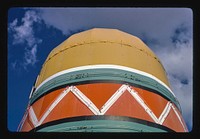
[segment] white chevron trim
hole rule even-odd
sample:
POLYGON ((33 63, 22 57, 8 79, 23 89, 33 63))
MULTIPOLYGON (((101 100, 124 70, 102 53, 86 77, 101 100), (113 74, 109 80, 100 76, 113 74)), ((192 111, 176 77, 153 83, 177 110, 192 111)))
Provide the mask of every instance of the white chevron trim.
POLYGON ((158 124, 162 125, 169 113, 171 109, 172 108, 176 114, 176 115, 184 128, 185 131, 187 131, 178 113, 175 108, 172 104, 171 102, 168 102, 165 107, 159 118, 158 118, 148 106, 145 102, 139 95, 137 91, 136 91, 128 85, 127 84, 123 84, 108 100, 101 108, 102 109, 98 109, 91 100, 84 95, 78 88, 74 86, 66 87, 64 91, 60 94, 50 106, 39 121, 38 120, 36 116, 32 107, 30 105, 29 114, 30 118, 34 126, 36 127, 42 124, 42 123, 46 118, 49 114, 55 107, 70 91, 86 106, 96 115, 104 115, 115 102, 120 98, 123 93, 127 90, 143 108, 152 119, 158 124))
POLYGON ((102 107, 100 110, 100 115, 104 115, 107 111, 118 99, 126 90, 127 89, 127 85, 122 85, 110 98, 102 107))
POLYGON ((171 109, 172 103, 168 102, 160 116, 158 122, 159 120, 159 124, 161 124, 161 126, 169 113, 171 109))
POLYGON ((36 127, 42 124, 42 123, 46 118, 49 114, 55 107, 64 97, 71 89, 71 87, 66 87, 65 89, 56 99, 51 105, 48 109, 44 114, 40 120, 38 121, 37 117, 36 116, 32 107, 33 106, 30 106, 29 113, 31 120, 34 126, 36 127))
POLYGON ((38 125, 38 120, 36 116, 32 107, 30 107, 29 112, 30 118, 32 122, 35 127, 38 125))
POLYGON ((181 124, 184 128, 185 131, 188 131, 186 127, 184 125, 181 119, 181 118, 176 110, 176 109, 172 104, 172 109, 173 109, 181 124))
POLYGON ((79 89, 74 86, 73 85, 71 90, 73 93, 74 94, 78 97, 77 98, 83 102, 95 115, 100 115, 100 112, 98 108, 93 104, 91 100, 86 97, 79 89))
POLYGON ((159 123, 158 119, 152 111, 145 103, 143 100, 135 90, 130 87, 127 88, 129 89, 127 89, 136 100, 144 109, 149 115, 156 123, 159 123))

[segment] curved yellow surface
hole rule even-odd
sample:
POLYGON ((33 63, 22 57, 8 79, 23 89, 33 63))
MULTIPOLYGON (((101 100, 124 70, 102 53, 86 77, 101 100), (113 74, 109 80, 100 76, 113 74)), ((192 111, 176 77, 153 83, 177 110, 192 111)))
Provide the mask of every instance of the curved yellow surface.
POLYGON ((36 88, 40 84, 46 79, 50 76, 60 71, 80 66, 100 64, 105 64, 120 65, 140 70, 148 73, 153 75, 162 81, 168 86, 169 86, 165 71, 160 61, 154 53, 138 38, 134 36, 124 32, 114 29, 103 29, 96 28, 79 33, 73 35, 51 51, 51 52, 44 63, 37 81, 36 84, 36 88))

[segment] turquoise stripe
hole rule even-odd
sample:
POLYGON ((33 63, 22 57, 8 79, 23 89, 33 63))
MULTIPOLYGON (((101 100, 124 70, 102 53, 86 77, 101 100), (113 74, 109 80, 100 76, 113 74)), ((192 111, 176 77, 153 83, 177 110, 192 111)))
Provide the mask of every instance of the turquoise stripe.
POLYGON ((176 98, 171 93, 167 88, 155 80, 149 77, 143 75, 128 71, 117 69, 86 69, 88 70, 83 70, 71 72, 69 73, 63 74, 54 78, 51 80, 50 80, 43 85, 36 91, 35 91, 30 99, 30 103, 32 104, 35 100, 46 92, 56 87, 63 85, 71 84, 86 81, 102 80, 109 81, 120 81, 135 84, 144 87, 154 90, 155 90, 167 98, 175 104, 181 111, 180 106, 180 105, 176 98))
POLYGON ((85 121, 67 122, 50 126, 43 128, 37 131, 38 132, 168 132, 164 130, 159 128, 153 127, 147 125, 134 122, 123 121, 107 120, 83 120, 85 121))

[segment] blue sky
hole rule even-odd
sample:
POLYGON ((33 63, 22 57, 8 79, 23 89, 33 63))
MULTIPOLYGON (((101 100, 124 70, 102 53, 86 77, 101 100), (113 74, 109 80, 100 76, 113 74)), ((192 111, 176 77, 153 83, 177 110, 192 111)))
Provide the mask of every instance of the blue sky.
POLYGON ((50 51, 70 36, 75 33, 96 27, 103 28, 111 28, 118 29, 136 36, 142 39, 156 54, 159 57, 165 68, 173 91, 177 97, 181 105, 184 118, 189 129, 192 130, 192 113, 193 93, 192 88, 193 80, 192 76, 193 54, 193 38, 192 34, 193 30, 193 18, 192 10, 188 8, 11 8, 8 12, 8 56, 7 54, 8 66, 8 128, 11 132, 16 130, 22 118, 28 103, 28 97, 35 79, 39 73, 43 63, 48 55, 50 51))

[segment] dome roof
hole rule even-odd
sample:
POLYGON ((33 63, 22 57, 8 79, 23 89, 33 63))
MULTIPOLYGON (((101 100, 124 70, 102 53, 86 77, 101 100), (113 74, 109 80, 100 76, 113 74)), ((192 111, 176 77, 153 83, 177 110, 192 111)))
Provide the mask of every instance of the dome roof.
POLYGON ((157 56, 153 53, 149 47, 138 38, 130 34, 121 31, 116 29, 95 28, 89 30, 78 33, 73 35, 67 39, 51 51, 43 65, 41 72, 36 85, 37 87, 43 81, 54 74, 63 70, 76 67, 88 65, 107 64, 119 65, 128 67, 136 69, 142 71, 146 72, 156 77, 169 86, 165 71, 160 61, 157 56))
POLYGON ((75 34, 71 36, 62 43, 52 50, 47 59, 47 60, 55 55, 60 51, 79 45, 81 45, 89 43, 102 42, 107 42, 116 43, 124 45, 131 47, 135 47, 135 48, 144 52, 145 53, 146 53, 152 57, 153 57, 159 61, 159 60, 157 57, 146 44, 145 44, 137 37, 127 33, 121 31, 117 29, 96 28, 95 28, 92 29, 78 33, 75 34))

